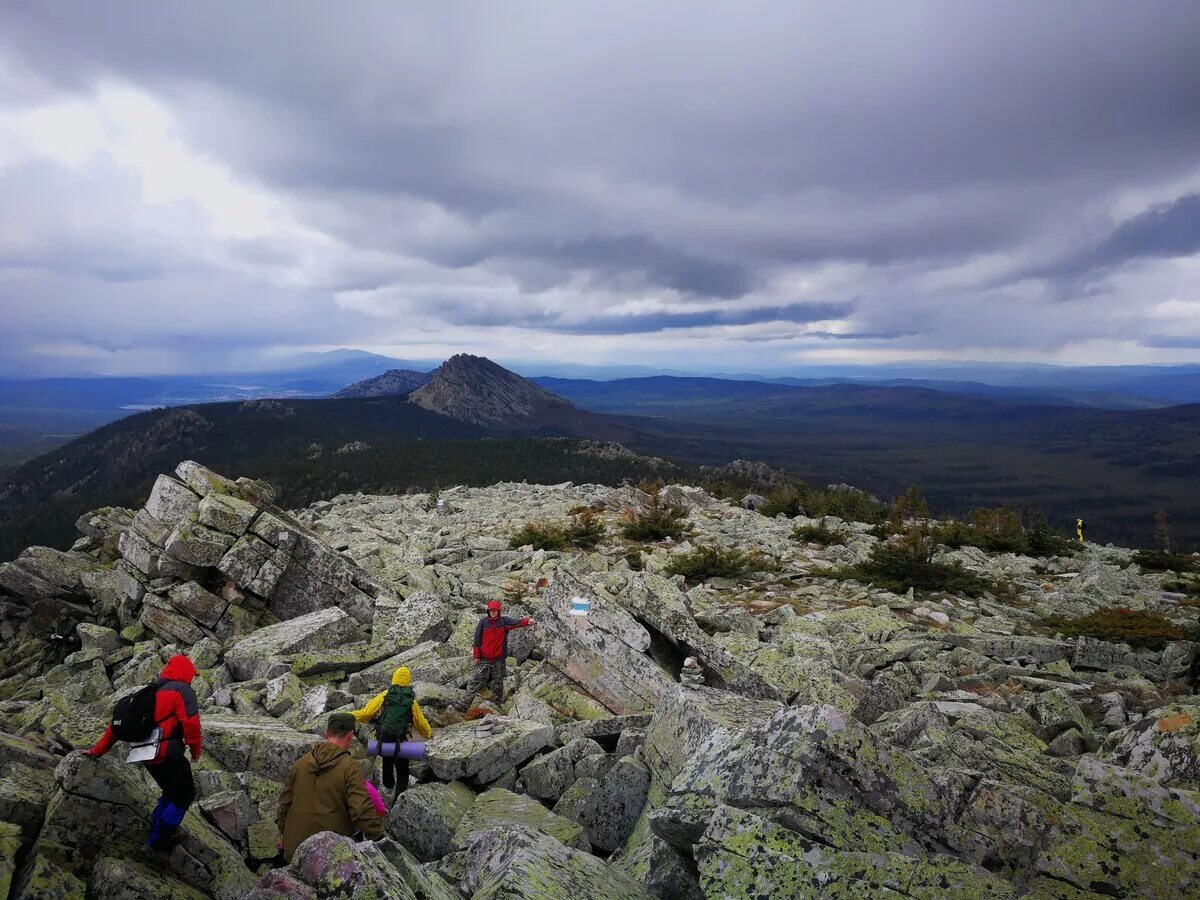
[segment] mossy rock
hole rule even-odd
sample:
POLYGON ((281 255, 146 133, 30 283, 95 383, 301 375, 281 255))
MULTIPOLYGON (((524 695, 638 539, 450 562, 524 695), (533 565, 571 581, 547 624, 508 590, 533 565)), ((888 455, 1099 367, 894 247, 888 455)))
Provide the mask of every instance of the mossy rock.
POLYGON ((39 900, 86 900, 86 883, 59 863, 40 853, 35 853, 31 859, 26 863, 12 891, 13 898, 27 898, 39 900))
POLYGON ((566 846, 585 851, 590 850, 590 845, 584 833, 584 828, 578 823, 549 811, 535 799, 497 787, 478 796, 463 816, 452 838, 452 848, 461 850, 466 848, 475 832, 491 828, 521 825, 543 832, 566 846))

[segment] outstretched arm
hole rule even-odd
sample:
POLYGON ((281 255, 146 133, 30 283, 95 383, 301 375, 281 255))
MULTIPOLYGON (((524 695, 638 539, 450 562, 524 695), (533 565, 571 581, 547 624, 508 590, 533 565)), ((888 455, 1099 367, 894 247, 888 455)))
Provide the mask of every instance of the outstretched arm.
POLYGON ((375 718, 380 712, 387 691, 385 690, 375 696, 360 709, 353 710, 352 712, 357 722, 362 723, 368 722, 375 718))
POLYGON ((100 738, 90 749, 83 751, 86 755, 94 757, 100 757, 106 754, 116 742, 116 738, 110 723, 100 738))

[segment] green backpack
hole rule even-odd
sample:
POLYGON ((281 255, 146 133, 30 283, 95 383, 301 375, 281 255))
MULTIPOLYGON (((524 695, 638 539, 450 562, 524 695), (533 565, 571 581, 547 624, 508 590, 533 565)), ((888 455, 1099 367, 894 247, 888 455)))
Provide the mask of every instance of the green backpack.
POLYGON ((411 723, 413 704, 415 700, 413 689, 409 686, 392 685, 389 689, 383 701, 379 725, 380 738, 402 740, 407 736, 411 723))

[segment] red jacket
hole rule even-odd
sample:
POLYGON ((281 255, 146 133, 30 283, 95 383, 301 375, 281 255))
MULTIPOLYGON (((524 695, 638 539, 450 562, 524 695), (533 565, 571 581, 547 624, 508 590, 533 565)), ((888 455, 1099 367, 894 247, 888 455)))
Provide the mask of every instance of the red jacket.
MULTIPOLYGON (((155 700, 155 719, 160 722, 163 738, 154 763, 161 762, 170 755, 182 756, 184 744, 189 748, 193 759, 200 757, 202 742, 201 726, 197 698, 189 683, 197 674, 194 664, 187 656, 178 655, 172 657, 161 671, 159 686, 155 700)), ((108 752, 117 741, 110 724, 95 745, 87 753, 100 757, 108 752)))
POLYGON ((489 617, 482 618, 477 626, 473 647, 473 655, 476 660, 481 659, 492 662, 507 658, 507 634, 512 630, 529 626, 533 621, 528 617, 518 620, 502 616, 493 619, 489 617))

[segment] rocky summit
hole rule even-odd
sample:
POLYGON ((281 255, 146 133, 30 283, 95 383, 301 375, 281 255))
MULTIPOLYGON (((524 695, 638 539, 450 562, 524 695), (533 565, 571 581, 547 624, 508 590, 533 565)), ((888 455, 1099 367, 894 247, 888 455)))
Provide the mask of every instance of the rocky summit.
POLYGON ((450 358, 437 369, 427 382, 412 392, 409 400, 425 409, 473 424, 488 427, 536 424, 539 420, 553 424, 561 415, 584 414, 567 401, 485 358, 466 354, 458 354, 450 358))
POLYGON ((355 398, 365 398, 389 396, 406 395, 429 381, 431 374, 401 369, 391 369, 380 375, 354 383, 332 395, 334 399, 355 398))
POLYGON ((33 546, 0 570, 0 898, 572 898, 1200 897, 1200 701, 1195 694, 1198 605, 1172 574, 1142 571, 1130 550, 1089 544, 1040 558, 937 546, 932 560, 972 577, 970 592, 884 590, 857 570, 890 538, 863 522, 765 515, 688 487, 505 484, 401 496, 342 495, 292 512, 276 507, 270 486, 185 462, 159 478, 142 509, 101 508, 79 519, 80 538, 68 552, 33 546), (334 710, 354 709, 384 687, 402 664, 435 731, 377 842, 327 832, 308 838, 285 868, 276 858, 279 783, 334 710), (198 799, 185 818, 182 842, 166 855, 141 849, 158 792, 141 767, 82 756, 108 722, 115 699, 147 683, 176 652, 195 661, 206 752, 194 768, 198 799), (469 691, 473 631, 487 599, 537 623, 511 634, 504 702, 469 691), (676 537, 650 543, 636 526, 666 510, 676 537), (1083 628, 1112 619, 1154 623, 1155 633, 1083 628))

